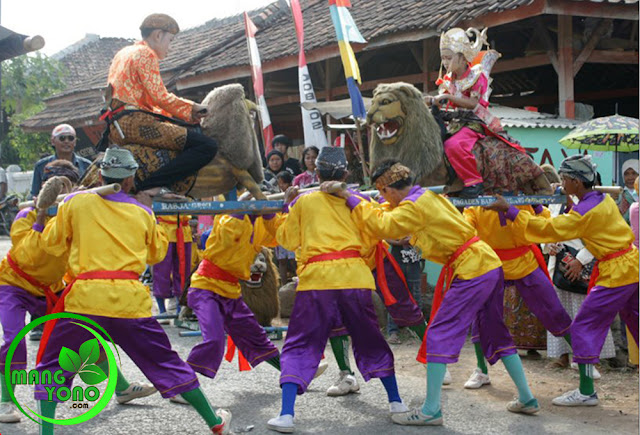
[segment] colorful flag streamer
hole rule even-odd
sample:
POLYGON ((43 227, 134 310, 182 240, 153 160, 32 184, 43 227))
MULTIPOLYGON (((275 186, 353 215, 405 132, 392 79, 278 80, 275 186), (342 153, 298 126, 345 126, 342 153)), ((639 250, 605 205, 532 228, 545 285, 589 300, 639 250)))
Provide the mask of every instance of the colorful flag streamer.
MULTIPOLYGON (((303 18, 299 0, 291 0, 291 6, 298 43, 299 49, 298 69, 300 101, 301 104, 307 102, 315 103, 317 101, 306 61, 304 50, 304 33, 303 18)), ((314 146, 321 148, 327 145, 327 139, 323 127, 321 113, 316 109, 310 111, 301 106, 305 146, 314 146)))
POLYGON ((361 79, 358 64, 353 51, 349 42, 367 43, 360 33, 347 8, 351 6, 350 0, 329 0, 330 9, 332 20, 336 33, 348 88, 349 94, 351 99, 353 116, 362 119, 366 117, 366 111, 362 97, 357 83, 361 83, 361 79))
POLYGON ((246 12, 244 13, 245 29, 249 53, 252 77, 254 91, 258 105, 260 109, 260 118, 262 126, 265 154, 271 151, 272 147, 271 143, 274 135, 268 110, 264 94, 264 89, 261 62, 255 36, 257 28, 246 12))

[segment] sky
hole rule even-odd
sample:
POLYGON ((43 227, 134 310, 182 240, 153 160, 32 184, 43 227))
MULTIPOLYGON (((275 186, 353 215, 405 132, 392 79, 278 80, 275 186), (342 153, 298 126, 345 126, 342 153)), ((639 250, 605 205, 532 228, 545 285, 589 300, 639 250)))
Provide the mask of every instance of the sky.
POLYGON ((220 18, 252 10, 272 3, 277 0, 112 0, 103 1, 89 0, 0 0, 0 24, 16 32, 31 36, 40 34, 45 40, 45 46, 41 52, 50 56, 85 37, 87 33, 97 34, 102 37, 140 38, 139 26, 145 17, 152 13, 166 13, 176 19, 182 30, 200 25, 214 18, 220 18))

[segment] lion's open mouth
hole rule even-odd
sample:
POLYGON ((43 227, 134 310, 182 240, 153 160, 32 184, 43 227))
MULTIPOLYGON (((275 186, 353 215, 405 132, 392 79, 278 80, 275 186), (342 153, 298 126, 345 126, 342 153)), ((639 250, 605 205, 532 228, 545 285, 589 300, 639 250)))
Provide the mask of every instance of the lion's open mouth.
POLYGON ((250 278, 250 279, 246 281, 247 286, 252 287, 257 287, 261 286, 262 282, 263 273, 257 272, 253 273, 251 273, 250 278))
POLYGON ((382 140, 387 140, 392 138, 396 136, 400 128, 400 124, 396 121, 392 120, 389 120, 384 123, 379 125, 376 130, 378 137, 382 140))

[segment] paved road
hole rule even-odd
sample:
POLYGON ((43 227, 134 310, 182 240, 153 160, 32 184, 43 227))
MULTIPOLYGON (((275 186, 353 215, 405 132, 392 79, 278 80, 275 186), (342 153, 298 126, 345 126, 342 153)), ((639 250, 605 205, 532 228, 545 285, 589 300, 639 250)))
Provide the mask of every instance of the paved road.
MULTIPOLYGON (((515 394, 515 388, 508 382, 503 367, 492 368, 493 385, 480 391, 465 391, 461 386, 471 370, 473 359, 472 349, 467 346, 463 351, 461 363, 451 367, 455 383, 443 391, 444 426, 437 428, 407 428, 393 425, 389 419, 384 389, 378 380, 362 385, 361 393, 340 398, 329 398, 324 393, 339 373, 330 351, 325 352, 331 366, 323 376, 314 381, 308 393, 298 399, 296 433, 304 434, 363 435, 385 434, 460 433, 487 434, 491 433, 536 434, 556 433, 560 434, 637 433, 637 409, 634 415, 621 415, 618 419, 609 408, 557 410, 549 404, 550 397, 543 398, 543 412, 534 417, 512 414, 505 411, 505 404, 515 394), (609 419, 594 423, 592 415, 614 415, 609 419), (617 424, 611 427, 611 418, 617 424)), ((278 414, 280 399, 277 372, 265 363, 250 372, 239 372, 235 361, 231 364, 224 362, 216 380, 201 377, 202 387, 213 405, 229 408, 234 414, 233 429, 236 434, 250 426, 255 426, 249 434, 270 434, 266 427, 266 420, 278 414)), ((127 405, 119 405, 112 401, 98 417, 79 426, 58 428, 56 433, 79 435, 146 434, 202 434, 209 433, 198 415, 189 407, 173 404, 156 394, 127 405)), ((416 342, 394 346, 400 391, 405 401, 415 405, 423 401, 425 389, 424 369, 415 362, 416 342)), ((167 325, 166 330, 175 348, 184 359, 200 338, 180 338, 176 328, 167 325)), ((23 422, 15 425, 0 424, 0 434, 36 434, 39 428, 36 424, 23 418, 23 422)), ((139 370, 123 355, 124 374, 131 380, 145 380, 139 370)), ((26 386, 16 392, 20 401, 33 407, 32 394, 26 386)), ((70 417, 74 415, 68 406, 59 406, 58 417, 70 417)), ((33 342, 28 342, 29 357, 32 362, 37 348, 33 342)), ((0 253, 7 248, 7 240, 0 240, 0 253)), ((553 379, 545 379, 537 384, 553 383, 553 379)), ((638 377, 630 375, 629 382, 638 382, 638 377)), ((575 384, 575 375, 568 375, 574 377, 569 381, 575 384)))

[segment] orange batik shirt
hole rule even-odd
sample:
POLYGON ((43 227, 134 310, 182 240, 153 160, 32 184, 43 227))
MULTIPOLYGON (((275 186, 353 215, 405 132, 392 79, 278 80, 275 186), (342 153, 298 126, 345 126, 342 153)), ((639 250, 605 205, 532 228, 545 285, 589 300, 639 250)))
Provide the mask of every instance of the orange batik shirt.
POLYGON ((192 121, 192 107, 194 103, 188 100, 180 98, 166 90, 159 69, 159 61, 156 53, 149 47, 145 41, 140 41, 132 45, 124 48, 115 55, 109 70, 108 82, 113 88, 113 98, 130 105, 134 105, 142 110, 179 118, 188 121, 192 121))

